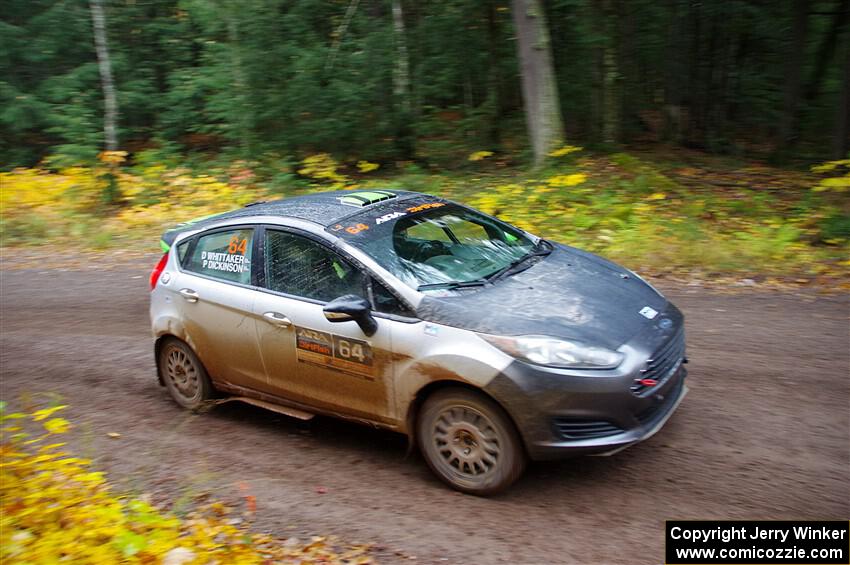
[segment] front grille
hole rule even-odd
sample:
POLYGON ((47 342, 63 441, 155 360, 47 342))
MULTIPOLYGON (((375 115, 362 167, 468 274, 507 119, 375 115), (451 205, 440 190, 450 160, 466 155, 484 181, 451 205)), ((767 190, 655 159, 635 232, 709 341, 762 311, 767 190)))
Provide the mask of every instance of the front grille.
POLYGON ((669 408, 676 400, 679 396, 684 383, 684 379, 679 379, 671 391, 669 391, 663 401, 639 413, 636 417, 642 426, 650 424, 659 417, 666 413, 669 408))
POLYGON ((631 387, 631 391, 639 396, 649 389, 659 385, 668 377, 671 371, 681 363, 685 353, 685 338, 684 329, 681 329, 658 350, 657 350, 647 362, 639 377, 631 387), (640 381, 644 379, 653 379, 657 384, 644 384, 640 381))
POLYGON ((606 421, 580 420, 561 418, 555 418, 555 427, 560 436, 566 439, 588 439, 605 437, 622 433, 622 429, 606 421))

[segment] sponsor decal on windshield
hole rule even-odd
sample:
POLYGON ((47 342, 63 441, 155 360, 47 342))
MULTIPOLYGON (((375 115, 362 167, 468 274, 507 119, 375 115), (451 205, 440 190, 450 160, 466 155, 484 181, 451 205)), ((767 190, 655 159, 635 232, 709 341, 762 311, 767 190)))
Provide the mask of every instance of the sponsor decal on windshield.
POLYGON ((405 216, 407 214, 404 212, 399 212, 392 212, 376 218, 375 223, 377 225, 405 216))
POLYGON ((374 208, 366 208, 362 212, 339 223, 330 226, 325 230, 344 236, 362 236, 371 237, 370 228, 377 229, 381 226, 391 225, 396 220, 409 215, 447 206, 447 202, 434 201, 433 197, 417 197, 419 198, 387 202, 374 208))
POLYGON ((442 207, 446 205, 446 203, 440 202, 430 202, 432 203, 427 203, 420 205, 408 208, 406 209, 410 213, 415 213, 431 209, 442 207))

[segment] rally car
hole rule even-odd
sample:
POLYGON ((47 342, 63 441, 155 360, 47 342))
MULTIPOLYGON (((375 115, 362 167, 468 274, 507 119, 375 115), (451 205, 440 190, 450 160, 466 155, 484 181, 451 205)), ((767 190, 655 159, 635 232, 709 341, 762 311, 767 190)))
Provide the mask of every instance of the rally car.
POLYGON ((652 436, 668 420, 686 394, 685 337, 682 313, 637 274, 587 252, 538 237, 461 204, 425 194, 398 190, 329 192, 259 203, 191 223, 165 233, 161 243, 166 252, 151 275, 151 316, 159 380, 181 406, 194 410, 216 400, 236 399, 305 419, 322 413, 405 433, 438 477, 459 491, 485 495, 504 490, 521 475, 528 459, 546 459, 578 454, 610 454, 652 436))

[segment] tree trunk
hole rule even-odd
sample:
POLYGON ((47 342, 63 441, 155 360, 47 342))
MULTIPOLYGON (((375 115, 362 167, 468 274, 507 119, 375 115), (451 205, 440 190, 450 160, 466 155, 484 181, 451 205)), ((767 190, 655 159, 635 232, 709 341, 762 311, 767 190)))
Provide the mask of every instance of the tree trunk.
POLYGON ((90 0, 90 8, 92 20, 96 52, 101 80, 104 99, 104 127, 105 147, 107 151, 114 151, 118 149, 117 128, 118 107, 113 78, 105 27, 105 18, 102 4, 102 0, 90 0))
POLYGON ((799 104, 801 95, 802 69, 805 52, 808 22, 809 0, 793 0, 792 25, 792 37, 786 62, 785 84, 783 100, 783 110, 780 125, 777 153, 782 154, 792 147, 796 143, 799 131, 799 104))
POLYGON ((809 103, 813 102, 819 95, 827 68, 833 57, 839 40, 850 16, 850 0, 838 0, 832 24, 818 50, 815 56, 815 66, 810 77, 806 91, 805 99, 809 103))
POLYGON ((686 93, 688 114, 686 134, 683 139, 683 143, 688 146, 704 148, 704 124, 702 120, 704 114, 705 98, 704 63, 702 46, 704 33, 703 28, 704 6, 698 2, 688 2, 687 22, 688 34, 690 38, 688 70, 688 81, 686 93))
POLYGON ((392 0, 392 13, 396 61, 393 76, 393 95, 395 108, 395 141, 397 150, 402 159, 412 159, 415 155, 415 149, 414 132, 412 126, 412 112, 410 78, 410 65, 408 52, 402 0, 392 0))
POLYGON ((407 50, 404 17, 401 0, 393 0, 392 5, 393 24, 396 52, 396 63, 394 77, 394 93, 402 108, 405 113, 409 113, 411 109, 410 98, 410 84, 409 61, 407 50))
POLYGON ((517 48, 528 132, 532 147, 535 166, 540 165, 548 153, 563 143, 563 126, 551 51, 551 43, 541 0, 512 0, 512 10, 517 40, 517 48))
POLYGON ((252 110, 246 95, 247 87, 243 65, 237 9, 238 5, 234 3, 227 3, 227 27, 229 50, 231 55, 232 81, 234 92, 234 103, 231 114, 234 126, 238 127, 238 135, 243 154, 247 157, 251 156, 253 149, 253 134, 252 129, 253 117, 252 110))
POLYGON ((359 0, 351 0, 343 17, 343 21, 337 29, 330 49, 327 58, 325 68, 328 75, 332 69, 342 41, 359 4, 359 0))
POLYGON ((846 37, 845 43, 847 44, 843 54, 843 75, 840 99, 837 110, 836 120, 833 145, 833 157, 836 159, 842 159, 847 158, 850 147, 850 37, 846 37))
POLYGON ((601 61, 602 88, 603 104, 601 138, 603 143, 610 144, 618 143, 619 138, 620 111, 619 94, 619 74, 617 62, 617 48, 616 43, 617 17, 611 0, 602 0, 601 15, 603 41, 601 61))
POLYGON ((682 38, 686 36, 685 29, 685 10, 682 4, 684 0, 667 0, 666 6, 669 16, 665 49, 666 53, 666 58, 664 70, 665 76, 664 101, 664 122, 662 139, 678 144, 682 143, 683 119, 682 77, 686 75, 685 65, 683 59, 686 53, 685 44, 682 38))
POLYGON ((640 71, 635 45, 636 29, 635 25, 636 11, 634 4, 621 0, 616 0, 616 10, 617 30, 619 41, 616 48, 618 72, 620 78, 618 91, 620 101, 619 106, 620 116, 619 141, 626 142, 631 138, 640 122, 639 112, 644 98, 643 93, 638 77, 646 75, 640 71))
POLYGON ((499 45, 500 33, 496 10, 496 0, 489 0, 486 5, 486 9, 488 29, 488 91, 488 101, 492 106, 487 135, 489 145, 491 149, 499 150, 501 142, 501 121, 503 112, 504 102, 502 93, 503 89, 499 51, 499 45))

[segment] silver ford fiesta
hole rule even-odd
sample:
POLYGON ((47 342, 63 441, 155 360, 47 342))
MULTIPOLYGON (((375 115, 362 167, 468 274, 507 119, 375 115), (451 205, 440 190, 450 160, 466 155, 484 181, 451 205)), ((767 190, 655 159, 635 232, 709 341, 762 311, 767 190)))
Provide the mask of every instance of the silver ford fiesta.
POLYGON ((181 406, 195 410, 215 400, 240 400, 306 420, 321 413, 407 433, 435 474, 454 489, 483 496, 504 490, 520 476, 528 459, 547 459, 578 454, 609 454, 652 436, 668 420, 687 392, 683 314, 636 274, 592 254, 540 238, 460 204, 412 191, 375 190, 330 192, 256 204, 186 224, 165 233, 161 244, 166 252, 151 275, 151 316, 159 380, 181 406))

